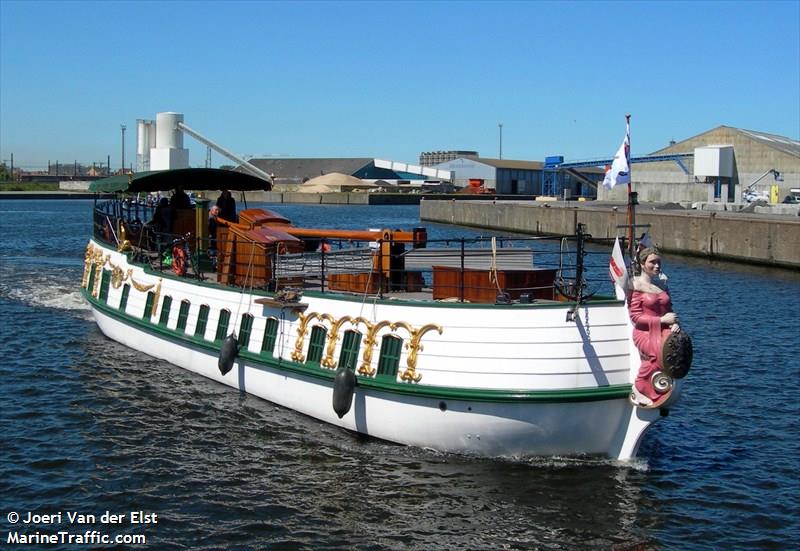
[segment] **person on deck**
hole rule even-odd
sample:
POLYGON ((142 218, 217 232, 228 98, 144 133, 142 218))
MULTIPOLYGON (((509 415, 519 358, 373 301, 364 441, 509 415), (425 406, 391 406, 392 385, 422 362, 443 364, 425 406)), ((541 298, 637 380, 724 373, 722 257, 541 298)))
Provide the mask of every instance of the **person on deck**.
POLYGON ((673 312, 671 300, 665 277, 661 271, 661 257, 656 247, 645 247, 636 255, 642 273, 633 279, 633 288, 629 301, 629 315, 634 325, 633 340, 640 353, 641 365, 634 384, 633 394, 640 406, 651 407, 666 399, 670 393, 658 394, 651 381, 652 374, 662 370, 659 358, 664 339, 670 331, 676 333, 680 331, 677 314, 673 312))
POLYGON ((184 192, 183 188, 179 186, 174 190, 173 194, 170 199, 170 206, 174 209, 187 209, 192 208, 191 200, 189 196, 184 192))
POLYGON ((215 205, 209 209, 208 228, 208 255, 211 260, 214 269, 216 269, 217 258, 218 254, 217 249, 217 239, 218 217, 221 209, 215 205))
POLYGON ((216 205, 220 210, 219 216, 224 219, 233 222, 238 222, 238 218, 236 212, 236 203, 229 190, 222 190, 220 195, 216 201, 216 205))
POLYGON ((209 209, 208 229, 209 239, 209 245, 208 247, 209 251, 216 251, 216 240, 218 223, 217 218, 220 213, 220 208, 215 205, 209 209))
POLYGON ((163 196, 160 200, 153 213, 153 216, 149 224, 154 231, 161 233, 171 233, 174 219, 174 212, 167 198, 163 196))

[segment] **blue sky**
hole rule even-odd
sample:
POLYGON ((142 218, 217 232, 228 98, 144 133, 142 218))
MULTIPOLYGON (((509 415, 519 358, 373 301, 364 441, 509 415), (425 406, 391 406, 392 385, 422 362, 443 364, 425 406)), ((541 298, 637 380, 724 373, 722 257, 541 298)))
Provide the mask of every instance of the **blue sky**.
MULTIPOLYGON (((376 157, 415 163, 421 150, 476 149, 483 157, 498 157, 499 123, 503 123, 503 158, 533 160, 560 154, 571 160, 613 156, 624 134, 624 113, 632 113, 632 154, 646 154, 722 124, 800 139, 800 5, 799 1, 723 2, 193 2, 68 2, 0 0, 0 161, 14 154, 15 166, 46 167, 48 161, 92 163, 111 157, 112 168, 120 166, 121 124, 126 124, 126 165, 135 160, 135 119, 153 119, 160 110, 184 112, 186 124, 239 155, 308 157, 376 157)), ((186 136, 192 165, 203 166, 206 147, 186 136)), ((227 161, 214 153, 214 166, 227 161)))

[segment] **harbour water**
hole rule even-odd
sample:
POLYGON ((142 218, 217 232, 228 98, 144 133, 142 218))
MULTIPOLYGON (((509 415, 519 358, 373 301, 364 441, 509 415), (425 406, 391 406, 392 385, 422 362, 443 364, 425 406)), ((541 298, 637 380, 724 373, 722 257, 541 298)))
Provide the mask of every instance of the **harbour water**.
MULTIPOLYGON (((793 398, 800 381, 798 318, 800 273, 665 256, 675 307, 695 343, 695 362, 680 403, 647 434, 637 459, 627 464, 595 459, 540 458, 521 461, 472 459, 365 439, 233 390, 109 341, 98 331, 79 293, 84 250, 89 234, 91 201, 0 201, 0 510, 0 545, 6 545, 11 532, 97 532, 146 536, 145 549, 599 549, 622 550, 679 549, 787 549, 800 539, 798 401, 793 398), (65 514, 61 523, 28 525, 9 514, 65 514), (95 524, 75 526, 66 519, 66 511, 97 515, 95 524), (131 523, 131 512, 156 513, 157 523, 131 523), (128 515, 124 523, 99 522, 104 512, 128 515)), ((297 223, 316 226, 409 227, 419 225, 417 206, 281 206, 274 207, 297 223)), ((445 236, 452 228, 433 227, 434 235, 445 236)), ((73 549, 76 545, 56 544, 39 547, 73 549)))

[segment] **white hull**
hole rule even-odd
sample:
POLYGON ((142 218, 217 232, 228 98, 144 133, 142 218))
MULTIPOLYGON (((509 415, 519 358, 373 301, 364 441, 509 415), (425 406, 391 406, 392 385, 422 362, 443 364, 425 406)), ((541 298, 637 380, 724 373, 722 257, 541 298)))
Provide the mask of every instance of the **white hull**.
MULTIPOLYGON (((157 292, 154 311, 145 314, 147 292, 130 288, 124 312, 119 309, 123 285, 110 285, 104 299, 98 301, 99 281, 87 293, 101 331, 115 341, 222 383, 337 426, 394 442, 445 451, 486 456, 532 456, 599 455, 624 460, 635 456, 644 431, 659 417, 659 411, 635 408, 626 397, 638 366, 638 356, 632 346, 625 305, 615 301, 579 309, 576 321, 566 321, 568 304, 506 308, 450 305, 337 298, 328 294, 303 297, 309 307, 300 317, 289 310, 255 303, 257 297, 213 285, 203 285, 128 265, 126 257, 93 241, 96 264, 122 271, 124 281, 157 292), (404 348, 396 379, 379 386, 370 375, 359 374, 350 411, 339 420, 332 407, 334 370, 292 359, 299 350, 303 358, 308 354, 309 336, 297 340, 302 316, 309 317, 308 329, 318 323, 335 334, 332 325, 365 331, 352 321, 359 317, 374 325, 387 322, 375 335, 398 334, 411 344, 412 331, 418 331, 419 351, 404 348), (218 368, 219 342, 214 339, 221 309, 231 311, 230 329, 239 334, 242 313, 254 316, 250 341, 224 377, 218 368), (272 316, 279 321, 274 357, 260 354, 266 320, 272 316), (194 337, 200 304, 210 307, 206 329, 202 336, 194 337), (183 330, 178 330, 178 305, 185 300, 191 303, 183 330), (162 321, 163 297, 172 298, 172 310, 162 321), (411 367, 418 380, 403 381, 401 375, 411 367), (321 316, 312 321, 311 311, 321 316)), ((333 339, 332 358, 340 358, 342 338, 333 339)), ((371 366, 377 366, 377 348, 371 366)))

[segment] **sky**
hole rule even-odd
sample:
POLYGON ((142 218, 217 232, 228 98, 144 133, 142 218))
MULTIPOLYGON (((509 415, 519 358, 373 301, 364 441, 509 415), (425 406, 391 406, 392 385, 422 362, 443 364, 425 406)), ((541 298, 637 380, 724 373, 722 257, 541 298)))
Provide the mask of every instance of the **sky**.
MULTIPOLYGON (((800 139, 800 1, 626 2, 445 2, 104 1, 93 2, 0 0, 0 161, 8 162, 13 153, 15 168, 44 169, 50 163, 104 163, 110 154, 112 168, 120 168, 124 123, 126 167, 136 162, 136 119, 154 119, 159 111, 183 112, 186 124, 229 150, 246 157, 374 157, 416 164, 423 150, 477 150, 483 157, 498 158, 502 123, 502 158, 537 161, 553 154, 576 160, 612 157, 624 135, 625 114, 631 113, 631 154, 647 154, 723 124, 800 139)), ((206 147, 186 135, 191 166, 205 166, 206 147)), ((230 163, 214 152, 212 166, 230 163)))

